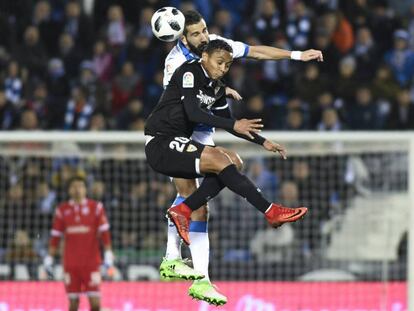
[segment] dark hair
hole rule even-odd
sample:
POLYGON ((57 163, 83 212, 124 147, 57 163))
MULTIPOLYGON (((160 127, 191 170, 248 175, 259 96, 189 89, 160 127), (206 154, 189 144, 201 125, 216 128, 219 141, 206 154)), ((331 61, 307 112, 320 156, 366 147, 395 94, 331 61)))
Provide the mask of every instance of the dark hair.
POLYGON ((193 10, 189 10, 184 13, 185 21, 185 25, 183 33, 185 36, 187 33, 187 27, 191 25, 199 23, 203 18, 201 14, 198 12, 193 10))
POLYGON ((70 177, 69 180, 67 182, 66 187, 68 191, 72 183, 79 181, 84 183, 85 187, 87 186, 86 179, 84 177, 77 175, 70 177))
POLYGON ((223 50, 228 52, 232 54, 233 52, 233 50, 231 46, 225 41, 220 39, 215 39, 217 40, 211 40, 205 47, 203 52, 205 52, 210 55, 211 54, 215 51, 218 50, 223 50))

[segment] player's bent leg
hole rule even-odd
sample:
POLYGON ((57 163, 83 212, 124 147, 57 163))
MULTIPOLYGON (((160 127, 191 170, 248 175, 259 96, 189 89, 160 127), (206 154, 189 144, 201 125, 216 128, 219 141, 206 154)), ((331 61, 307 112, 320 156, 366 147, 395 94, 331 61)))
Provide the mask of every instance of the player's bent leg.
MULTIPOLYGON (((214 173, 216 174, 223 170, 226 167, 232 164, 230 157, 223 152, 213 147, 205 146, 201 154, 199 168, 201 173, 214 173)), ((190 219, 192 211, 186 204, 182 203, 178 205, 169 209, 167 212, 168 217, 173 221, 177 229, 177 231, 180 236, 187 245, 190 245, 189 230, 190 219)), ((214 191, 215 193, 211 196, 213 197, 221 191, 222 187, 218 185, 214 185, 214 191)), ((203 182, 204 184, 206 181, 206 177, 203 182)), ((198 208, 203 205, 202 203, 198 208)))
POLYGON ((195 281, 189 289, 188 294, 193 298, 199 300, 205 301, 213 305, 219 306, 223 305, 227 303, 227 297, 220 293, 217 287, 208 280, 202 280, 200 281, 195 281))
MULTIPOLYGON (((180 247, 180 238, 174 225, 171 221, 169 221, 167 247, 166 255, 161 262, 159 270, 160 274, 160 279, 166 281, 189 280, 197 280, 205 278, 205 274, 188 266, 188 260, 181 258, 180 247)), ((179 205, 183 200, 197 189, 197 184, 195 179, 190 179, 174 178, 173 181, 177 191, 178 195, 172 206, 179 205)))

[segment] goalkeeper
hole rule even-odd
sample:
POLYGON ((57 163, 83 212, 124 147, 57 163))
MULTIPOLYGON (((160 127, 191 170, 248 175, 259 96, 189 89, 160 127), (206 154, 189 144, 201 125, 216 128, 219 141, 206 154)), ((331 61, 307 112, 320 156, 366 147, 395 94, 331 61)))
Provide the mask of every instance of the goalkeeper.
POLYGON ((49 250, 48 255, 44 259, 44 268, 50 277, 52 273, 53 265, 60 238, 64 238, 65 242, 63 254, 64 281, 69 300, 69 311, 74 311, 78 310, 80 293, 85 293, 88 297, 90 305, 90 310, 95 311, 100 310, 100 294, 99 289, 101 281, 101 275, 99 270, 101 262, 100 243, 101 241, 104 247, 104 266, 109 269, 113 267, 114 257, 111 248, 111 241, 108 221, 102 203, 87 198, 86 181, 81 177, 76 176, 70 179, 68 183, 68 189, 70 200, 59 205, 55 212, 49 245, 49 250))
POLYGON ((252 120, 243 119, 235 121, 229 117, 229 112, 225 96, 225 86, 220 79, 227 73, 233 60, 231 46, 222 40, 212 40, 207 44, 200 61, 188 61, 175 71, 168 86, 163 93, 158 104, 147 120, 145 128, 146 142, 145 150, 148 163, 155 170, 168 176, 190 179, 204 176, 204 180, 198 189, 182 203, 168 210, 168 215, 175 225, 179 234, 186 243, 190 244, 188 231, 191 212, 196 210, 216 195, 226 186, 233 191, 245 198, 263 214, 271 225, 276 227, 286 222, 293 222, 304 216, 308 212, 306 208, 291 209, 270 202, 265 199, 255 185, 245 176, 239 172, 229 156, 217 148, 205 145, 190 139, 196 123, 202 123, 216 127, 225 129, 235 135, 263 146, 267 151, 278 152, 285 158, 285 151, 283 147, 258 135, 262 125, 258 119, 252 120), (213 115, 212 110, 216 107, 225 107, 221 111, 222 116, 213 115))

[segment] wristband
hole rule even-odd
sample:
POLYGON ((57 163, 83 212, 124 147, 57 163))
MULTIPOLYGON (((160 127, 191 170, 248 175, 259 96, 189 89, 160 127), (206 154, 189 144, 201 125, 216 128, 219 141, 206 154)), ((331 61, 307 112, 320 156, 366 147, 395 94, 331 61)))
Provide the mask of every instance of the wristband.
POLYGON ((301 58, 302 52, 300 51, 292 51, 290 57, 291 59, 296 60, 301 60, 301 58))

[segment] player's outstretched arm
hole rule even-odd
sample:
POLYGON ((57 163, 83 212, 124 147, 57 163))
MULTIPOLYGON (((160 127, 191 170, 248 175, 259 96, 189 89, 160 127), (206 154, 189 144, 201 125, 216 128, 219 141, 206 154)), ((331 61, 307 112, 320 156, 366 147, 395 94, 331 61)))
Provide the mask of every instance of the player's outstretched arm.
POLYGON ((249 51, 247 57, 260 60, 272 60, 287 59, 291 59, 305 61, 315 60, 319 61, 323 61, 323 53, 319 50, 311 49, 304 51, 290 51, 269 46, 250 46, 249 51))

